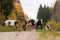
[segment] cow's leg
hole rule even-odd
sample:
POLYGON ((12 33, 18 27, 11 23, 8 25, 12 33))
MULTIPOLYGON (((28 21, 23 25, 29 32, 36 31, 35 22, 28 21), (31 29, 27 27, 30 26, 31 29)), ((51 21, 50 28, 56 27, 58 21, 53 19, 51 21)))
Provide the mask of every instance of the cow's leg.
POLYGON ((43 29, 42 24, 40 25, 40 29, 43 29))
POLYGON ((43 29, 42 25, 40 24, 36 24, 36 29, 43 29))
POLYGON ((12 22, 8 22, 8 26, 10 26, 10 23, 12 22))
POLYGON ((39 25, 37 24, 36 24, 36 28, 37 30, 39 25))
POLYGON ((26 31, 26 27, 27 26, 23 25, 23 31, 26 31))

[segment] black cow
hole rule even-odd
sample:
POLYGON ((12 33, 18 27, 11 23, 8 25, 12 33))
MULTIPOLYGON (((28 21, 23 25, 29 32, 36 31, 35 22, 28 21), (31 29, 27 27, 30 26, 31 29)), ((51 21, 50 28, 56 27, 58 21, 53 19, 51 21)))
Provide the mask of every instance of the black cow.
POLYGON ((43 27, 42 28, 43 22, 43 20, 42 19, 38 19, 38 20, 36 24, 36 29, 39 29, 37 28, 42 29, 43 27))

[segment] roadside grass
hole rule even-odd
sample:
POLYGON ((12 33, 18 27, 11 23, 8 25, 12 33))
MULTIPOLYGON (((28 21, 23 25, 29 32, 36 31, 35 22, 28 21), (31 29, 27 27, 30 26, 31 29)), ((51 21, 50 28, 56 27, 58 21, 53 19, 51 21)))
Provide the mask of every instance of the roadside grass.
MULTIPOLYGON (((39 34, 39 40, 60 40, 60 31, 53 30, 49 31, 47 31, 44 29, 38 29, 34 32, 38 32, 39 34)), ((0 26, 0 32, 14 32, 19 31, 19 32, 24 30, 21 28, 12 27, 4 26, 0 26)), ((30 32, 32 30, 27 29, 27 33, 29 31, 30 32)))
POLYGON ((40 29, 35 31, 39 32, 39 40, 60 40, 60 32, 59 31, 51 30, 52 31, 47 31, 43 29, 42 30, 40 29))
POLYGON ((60 36, 60 31, 53 30, 49 31, 47 31, 43 29, 40 29, 36 30, 36 32, 40 32, 41 35, 44 36, 48 34, 50 35, 50 34, 54 36, 60 36))
POLYGON ((22 31, 22 28, 11 27, 5 26, 0 26, 0 32, 7 32, 18 31, 22 31))

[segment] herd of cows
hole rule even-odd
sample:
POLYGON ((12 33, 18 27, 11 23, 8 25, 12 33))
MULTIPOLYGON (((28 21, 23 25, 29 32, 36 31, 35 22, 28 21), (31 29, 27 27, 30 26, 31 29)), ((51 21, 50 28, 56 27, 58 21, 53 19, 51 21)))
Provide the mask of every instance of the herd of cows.
MULTIPOLYGON (((51 26, 50 25, 46 25, 45 27, 42 26, 44 22, 43 23, 43 19, 35 19, 37 20, 31 19, 27 19, 29 20, 24 20, 25 23, 22 28, 26 31, 26 28, 32 26, 33 26, 37 29, 41 29, 45 28, 47 30, 51 30, 51 26)), ((5 26, 16 26, 17 22, 18 24, 17 20, 7 20, 4 22, 5 26)))

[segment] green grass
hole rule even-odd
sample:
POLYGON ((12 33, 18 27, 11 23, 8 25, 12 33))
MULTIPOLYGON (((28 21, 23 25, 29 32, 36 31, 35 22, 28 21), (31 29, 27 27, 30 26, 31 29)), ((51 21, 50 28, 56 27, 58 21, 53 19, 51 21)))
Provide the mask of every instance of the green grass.
POLYGON ((0 26, 0 32, 6 32, 17 31, 22 31, 22 29, 20 28, 12 27, 4 26, 0 26))
POLYGON ((48 34, 51 35, 55 36, 53 37, 60 36, 60 31, 53 30, 49 31, 47 31, 43 29, 41 29, 43 30, 39 29, 35 31, 40 32, 41 35, 44 36, 48 34))
POLYGON ((40 29, 35 31, 39 32, 39 40, 58 40, 56 39, 60 40, 60 31, 53 30, 49 31, 47 31, 43 29, 42 30, 40 29))

